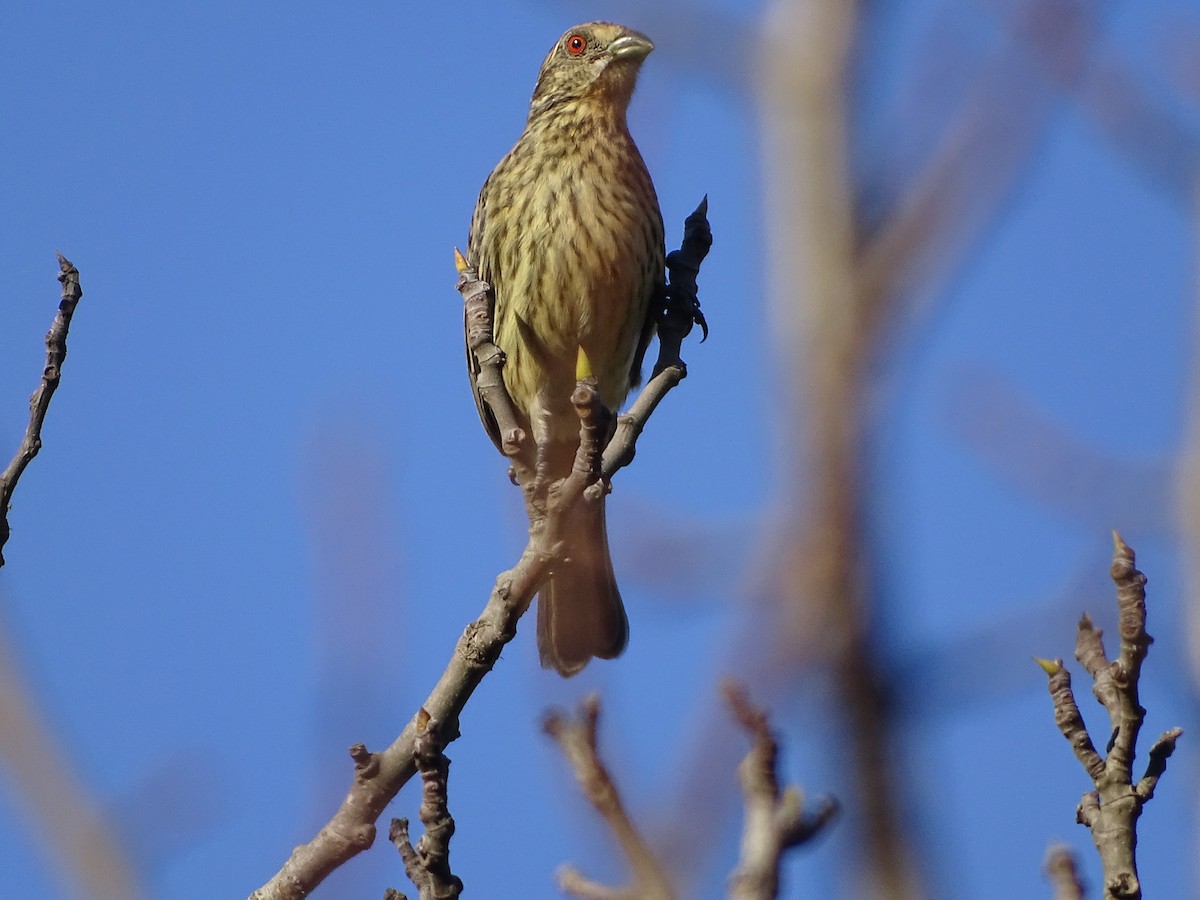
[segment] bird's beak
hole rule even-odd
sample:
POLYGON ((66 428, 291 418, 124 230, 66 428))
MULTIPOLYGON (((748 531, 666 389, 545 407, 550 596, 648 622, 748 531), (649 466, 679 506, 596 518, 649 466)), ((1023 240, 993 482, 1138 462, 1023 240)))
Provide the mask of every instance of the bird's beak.
POLYGON ((654 44, 644 35, 634 32, 630 32, 614 40, 609 46, 609 51, 614 59, 620 60, 627 59, 639 61, 645 58, 654 48, 654 44))

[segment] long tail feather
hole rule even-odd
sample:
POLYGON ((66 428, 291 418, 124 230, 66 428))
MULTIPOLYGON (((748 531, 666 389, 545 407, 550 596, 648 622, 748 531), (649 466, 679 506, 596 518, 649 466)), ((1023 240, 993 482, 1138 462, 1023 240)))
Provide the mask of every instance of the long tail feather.
POLYGON ((555 669, 564 676, 576 675, 593 657, 614 658, 624 650, 628 639, 628 621, 616 582, 608 546, 603 498, 598 503, 582 505, 577 511, 566 539, 568 559, 556 568, 539 594, 537 632, 542 667, 555 669))

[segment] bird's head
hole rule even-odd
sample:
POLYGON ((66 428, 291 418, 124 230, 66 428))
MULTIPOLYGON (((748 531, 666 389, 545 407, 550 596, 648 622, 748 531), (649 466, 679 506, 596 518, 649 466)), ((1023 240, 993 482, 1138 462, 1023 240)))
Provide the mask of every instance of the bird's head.
POLYGON ((611 106, 614 111, 623 114, 628 105, 642 61, 655 47, 645 35, 614 23, 594 22, 572 27, 556 42, 543 63, 531 103, 531 116, 564 103, 585 99, 611 106))

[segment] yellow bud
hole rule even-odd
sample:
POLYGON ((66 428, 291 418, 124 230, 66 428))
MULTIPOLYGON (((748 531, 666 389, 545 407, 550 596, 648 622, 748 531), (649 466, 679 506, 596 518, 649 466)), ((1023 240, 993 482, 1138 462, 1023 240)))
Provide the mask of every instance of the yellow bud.
POLYGON ((579 381, 593 376, 591 362, 581 345, 578 349, 576 372, 576 380, 579 381))
POLYGON ((1062 668, 1056 661, 1052 660, 1034 657, 1034 660, 1048 676, 1052 676, 1058 673, 1062 668))
POLYGON ((469 266, 466 259, 456 246, 454 249, 455 263, 456 270, 461 276, 469 266))

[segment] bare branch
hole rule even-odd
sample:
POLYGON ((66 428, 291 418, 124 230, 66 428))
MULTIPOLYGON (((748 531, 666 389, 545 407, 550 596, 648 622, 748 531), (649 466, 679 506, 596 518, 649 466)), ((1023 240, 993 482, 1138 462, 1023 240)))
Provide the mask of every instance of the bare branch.
POLYGON ((588 900, 673 900, 676 894, 661 866, 625 809, 616 786, 599 755, 597 734, 600 705, 598 695, 590 694, 583 702, 577 719, 560 712, 552 712, 544 719, 543 728, 555 740, 570 763, 584 795, 603 818, 617 839, 630 865, 634 882, 627 888, 610 888, 591 881, 573 867, 565 867, 559 871, 559 886, 576 897, 588 900))
MULTIPOLYGON (((256 900, 299 900, 307 895, 335 869, 373 844, 376 832, 376 820, 403 785, 415 774, 418 715, 414 717, 385 751, 373 753, 360 744, 350 750, 355 764, 354 780, 339 810, 311 841, 296 847, 282 868, 262 887, 250 896, 256 900)), ((469 625, 461 636, 446 669, 422 706, 434 719, 455 724, 469 697, 496 662, 504 646, 515 636, 517 621, 530 604, 537 589, 548 573, 554 556, 532 536, 515 568, 500 574, 480 617, 469 625)))
POLYGON ((1142 894, 1136 866, 1136 824, 1146 802, 1151 798, 1181 731, 1177 728, 1164 733, 1151 748, 1145 776, 1134 787, 1130 773, 1145 712, 1138 701, 1138 685, 1142 665, 1152 640, 1146 632, 1145 576, 1136 569, 1134 551, 1114 532, 1114 553, 1110 572, 1117 589, 1121 644, 1117 659, 1108 660, 1100 635, 1087 615, 1081 617, 1075 654, 1094 680, 1093 692, 1108 714, 1112 728, 1106 757, 1101 758, 1080 716, 1062 660, 1038 661, 1049 676, 1049 687, 1054 702, 1055 720, 1093 781, 1095 789, 1084 794, 1077 808, 1077 821, 1089 828, 1103 864, 1105 900, 1139 900, 1142 894))
POLYGON ((67 354, 66 339, 74 312, 82 294, 77 268, 59 252, 60 273, 57 277, 62 284, 62 293, 58 311, 46 336, 46 361, 40 384, 30 398, 30 417, 22 443, 0 478, 0 566, 4 565, 3 549, 10 535, 8 514, 11 498, 18 482, 25 469, 42 447, 41 432, 50 401, 60 381, 62 366, 67 354))

